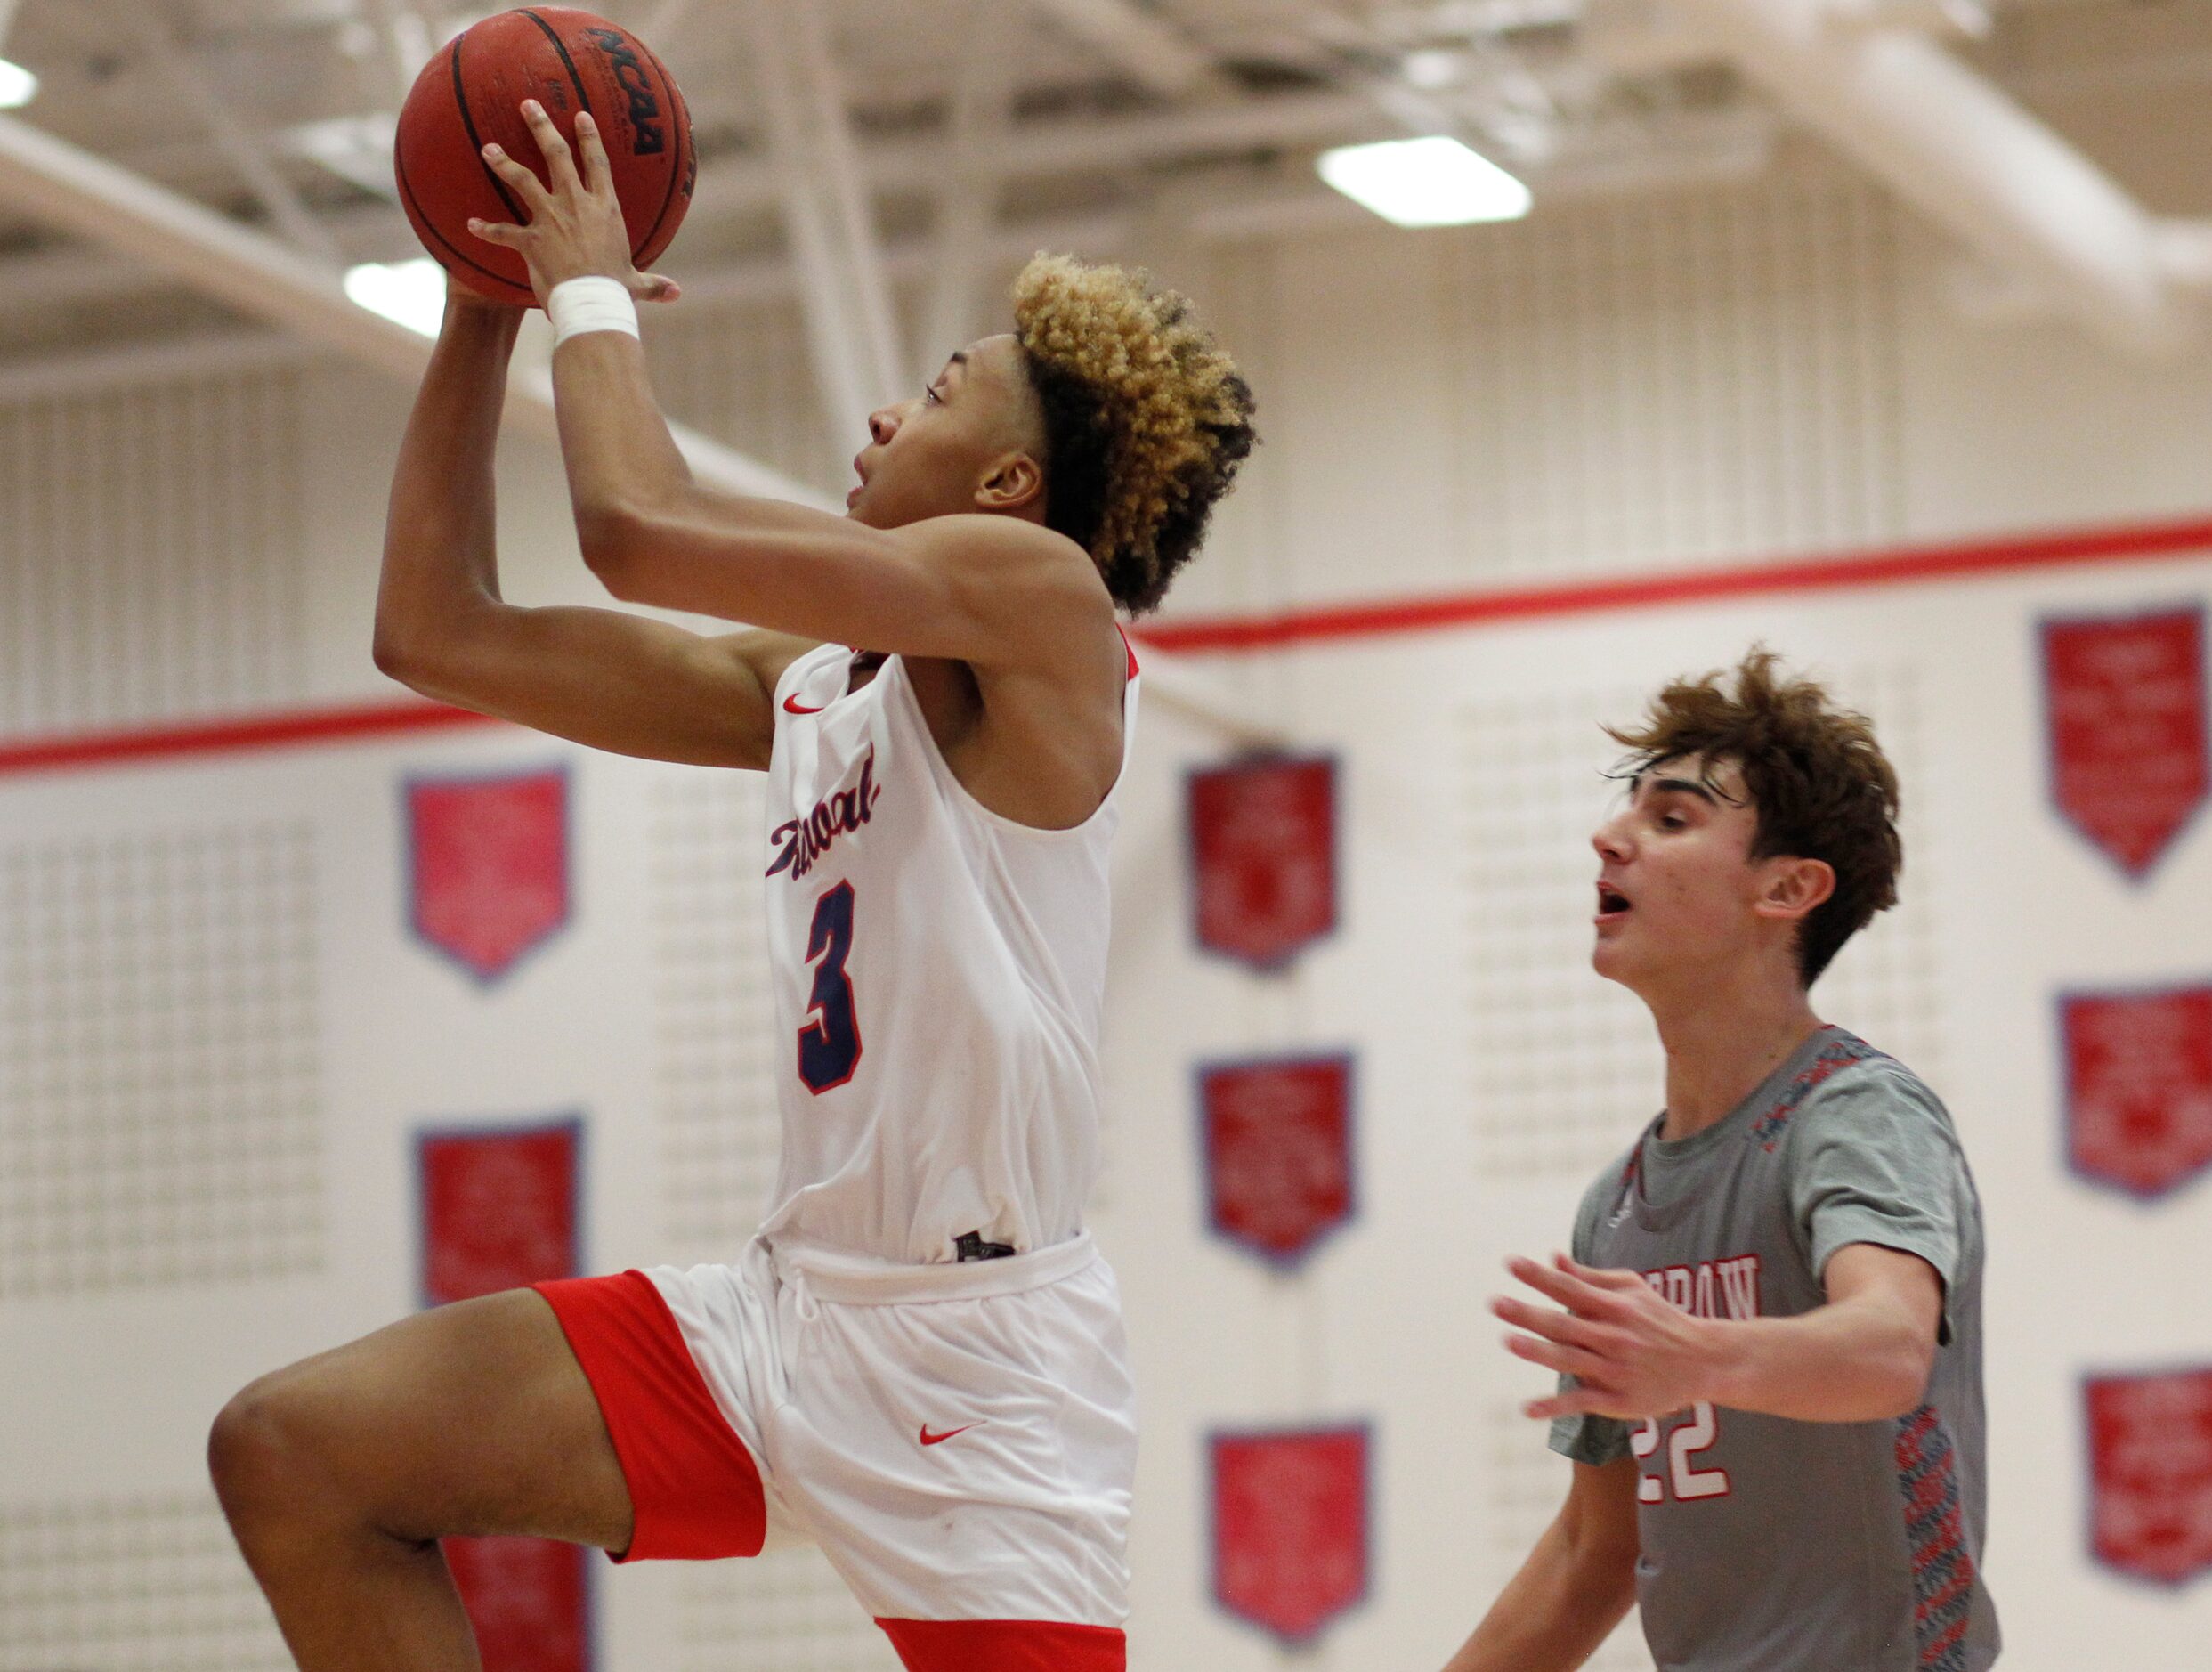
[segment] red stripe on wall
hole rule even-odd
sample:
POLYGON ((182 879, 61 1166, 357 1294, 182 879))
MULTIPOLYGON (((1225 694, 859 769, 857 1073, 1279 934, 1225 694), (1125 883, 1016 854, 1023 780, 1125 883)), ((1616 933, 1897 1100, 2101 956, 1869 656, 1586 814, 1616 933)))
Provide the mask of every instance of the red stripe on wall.
POLYGON ((1169 652, 1247 652, 1495 622, 1795 592, 1847 589, 2109 562, 2212 555, 2212 521, 2200 520, 1991 541, 1924 546, 1871 554, 1819 556, 1653 576, 1624 577, 1557 586, 1488 589, 1452 595, 1307 607, 1268 615, 1189 619, 1147 626, 1142 639, 1169 652))
MULTIPOLYGON (((1304 608, 1260 616, 1196 618, 1148 625, 1132 637, 1170 652, 1246 652, 1505 621, 1777 594, 1850 589, 2111 562, 2212 556, 2212 519, 1787 560, 1675 573, 1304 608)), ((400 735, 420 731, 503 723, 446 705, 403 701, 0 743, 0 775, 400 735)))
POLYGON ((0 775, 127 763, 323 743, 361 740, 456 727, 503 723, 475 713, 439 704, 406 701, 215 719, 168 726, 58 736, 0 745, 0 775))

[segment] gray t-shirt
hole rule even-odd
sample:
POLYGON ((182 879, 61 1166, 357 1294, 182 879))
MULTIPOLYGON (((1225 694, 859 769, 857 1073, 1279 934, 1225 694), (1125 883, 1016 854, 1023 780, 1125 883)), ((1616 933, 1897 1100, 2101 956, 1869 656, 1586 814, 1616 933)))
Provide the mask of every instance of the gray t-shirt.
POLYGON ((1946 1295, 1941 1343, 1922 1404, 1897 1420, 1822 1424, 1702 1405, 1648 1423, 1568 1417, 1552 1424, 1552 1447, 1581 1463, 1639 1458, 1640 1600, 1646 1636, 1661 1672, 1982 1672, 2000 1648, 1995 1612, 1980 1575, 1986 1506, 1981 1349, 1982 1228, 1974 1186, 1946 1110, 1928 1088, 1900 1065, 1838 1027, 1818 1032, 1722 1121, 1679 1142, 1661 1140, 1659 1121, 1584 1194, 1572 1243, 1577 1261, 1640 1272, 1666 1298, 1700 1315, 1728 1318, 1799 1315, 1826 1303, 1821 1278, 1831 1254, 1850 1243, 1871 1243, 1918 1254, 1942 1277, 1946 1295))

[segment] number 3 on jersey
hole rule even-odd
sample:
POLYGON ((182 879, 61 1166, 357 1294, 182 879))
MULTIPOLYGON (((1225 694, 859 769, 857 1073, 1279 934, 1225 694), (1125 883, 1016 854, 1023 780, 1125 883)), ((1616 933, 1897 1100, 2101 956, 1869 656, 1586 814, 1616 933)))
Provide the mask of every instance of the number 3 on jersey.
POLYGON ((807 961, 816 965, 809 1002, 810 1022, 798 1032, 799 1077, 816 1096, 850 1082, 863 1052, 853 987, 846 969, 855 934, 855 890, 848 881, 825 892, 818 901, 809 936, 807 961))
MULTIPOLYGON (((1730 1495, 1730 1481, 1725 1469, 1697 1469, 1691 1466, 1692 1456, 1711 1447, 1718 1438, 1717 1413, 1711 1402, 1700 1401, 1689 1408, 1689 1420, 1676 1426, 1665 1440, 1669 1466, 1665 1476, 1658 1473, 1639 1474, 1638 1498, 1641 1503, 1656 1504, 1665 1501, 1669 1478, 1677 1501, 1690 1501, 1730 1495)), ((1659 1420, 1649 1418, 1636 1426, 1631 1435, 1631 1450, 1640 1461, 1656 1455, 1663 1442, 1659 1420)))

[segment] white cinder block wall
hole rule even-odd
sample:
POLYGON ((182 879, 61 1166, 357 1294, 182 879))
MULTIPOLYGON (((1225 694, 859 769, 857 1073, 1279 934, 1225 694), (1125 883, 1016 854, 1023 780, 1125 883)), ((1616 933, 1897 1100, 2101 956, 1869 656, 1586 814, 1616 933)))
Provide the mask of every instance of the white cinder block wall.
MULTIPOLYGON (((1654 1106, 1654 1056, 1637 1008, 1584 971, 1589 829, 1608 794, 1599 729, 1667 673, 1728 662, 1757 637, 1820 670, 1878 718, 1908 781, 1908 897, 1819 990, 1830 1012, 1919 1066, 1954 1104, 1981 1180, 1991 1226, 1992 1579, 2018 1668, 2183 1669, 2201 1656, 2212 1593, 2133 1586, 2086 1562, 2082 1372, 2212 1360, 2212 1313, 2194 1278, 2212 1217, 2203 1185, 2149 1207, 2087 1190, 2062 1170, 2051 1001, 2061 988, 2212 973, 2212 837, 2194 827, 2147 885, 2127 884, 2047 810, 2031 627, 2040 614, 2205 598, 2208 556, 1946 583, 1618 612, 1213 660, 1209 671, 1341 761, 1344 925, 1285 977, 1262 980, 1193 952, 1183 867, 1181 775, 1221 750, 1193 723, 1150 711, 1121 845, 1107 1167, 1096 1221, 1127 1289, 1146 1410, 1135 1664, 1145 1672, 1432 1667, 1484 1607, 1564 1489, 1482 1307, 1504 1251, 1559 1246, 1578 1189, 1654 1106), (1379 1443, 1370 1599, 1295 1658, 1210 1606, 1203 1441, 1210 1427, 1365 1418, 1379 1443), (1292 1046, 1358 1053, 1360 1217, 1292 1278, 1205 1236, 1190 1076, 1197 1061, 1292 1046)), ((488 730, 0 780, 0 1672, 284 1665, 206 1492, 199 1453, 213 1410, 255 1372, 374 1327, 415 1303, 410 1133, 417 1124, 581 1111, 587 1123, 587 1255, 594 1270, 734 1251, 773 1177, 770 1051, 749 873, 758 785, 488 730), (407 774, 547 761, 571 768, 577 919, 506 984, 482 991, 405 934, 398 792, 407 774)), ((2062 329, 1973 329, 1947 310, 1945 255, 1864 187, 1812 168, 1754 187, 1551 209, 1522 227, 1414 237, 1376 231, 1159 254, 1249 362, 1268 440, 1177 611, 1244 612, 2202 512, 2212 494, 2212 355, 2150 369, 2117 363, 2062 329)), ((230 370, 0 385, 0 733, 65 733, 376 695, 367 643, 384 491, 405 394, 347 370, 281 358, 230 370)), ((875 1672, 889 1657, 816 1559, 803 1553, 743 1565, 598 1576, 599 1663, 613 1672, 875 1672)), ((732 441, 828 482, 854 447, 811 413, 794 320, 765 310, 702 313, 659 335, 670 404, 732 441)), ((501 477, 510 597, 585 600, 555 459, 517 446, 501 477)), ((1646 1665, 1630 1634, 1600 1664, 1646 1665)))

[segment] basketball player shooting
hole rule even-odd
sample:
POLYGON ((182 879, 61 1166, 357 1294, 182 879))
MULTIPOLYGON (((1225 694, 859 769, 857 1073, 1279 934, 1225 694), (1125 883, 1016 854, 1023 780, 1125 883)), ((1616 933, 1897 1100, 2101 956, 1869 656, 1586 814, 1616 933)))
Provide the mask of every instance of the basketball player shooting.
POLYGON ((1566 1505, 1446 1672, 1560 1672, 1583 1665, 1638 1600, 1653 1658, 1670 1672, 1980 1672, 1997 1658, 1998 1628, 1979 1569, 1985 1520, 1981 1218, 1973 1184, 1947 1111, 1910 1070, 1813 1013, 1807 991, 1845 941, 1893 901, 1901 861, 1895 777, 1868 723, 1754 651, 1728 689, 1719 675, 1667 686, 1641 727, 1611 734, 1633 751, 1627 801, 1599 831, 1595 968, 1646 1002, 1666 1053, 1665 1108, 1583 1197, 1569 1257, 1508 1262, 1512 1274, 1550 1304, 1496 1300, 1514 1354, 1561 1374, 1560 1392, 1529 1407, 1575 1466, 1566 1505))
POLYGON ((1111 842, 1138 683, 1115 615, 1158 602, 1253 442, 1249 390, 1180 301, 1119 270, 1040 257, 1017 285, 1016 331, 968 346, 915 398, 875 413, 846 515, 706 492, 693 483, 651 394, 632 303, 675 292, 635 270, 593 119, 579 118, 579 158, 536 106, 525 110, 551 177, 489 153, 529 221, 475 230, 523 256, 559 337, 554 368, 564 457, 584 558, 617 598, 755 624, 755 630, 708 637, 615 610, 516 607, 498 594, 492 456, 518 312, 457 287, 398 462, 377 623, 377 664, 425 694, 606 751, 769 774, 764 889, 782 1059, 782 1168, 770 1219, 733 1263, 547 1284, 437 1309, 255 1382, 226 1406, 211 1435, 211 1469, 237 1538, 305 1672, 460 1672, 479 1661, 439 1540, 450 1535, 528 1534, 603 1547, 622 1560, 749 1556, 781 1538, 816 1542, 912 1668, 931 1672, 1102 1672, 1123 1667, 1134 1409, 1114 1279, 1082 1227, 1095 1164, 1111 842))

